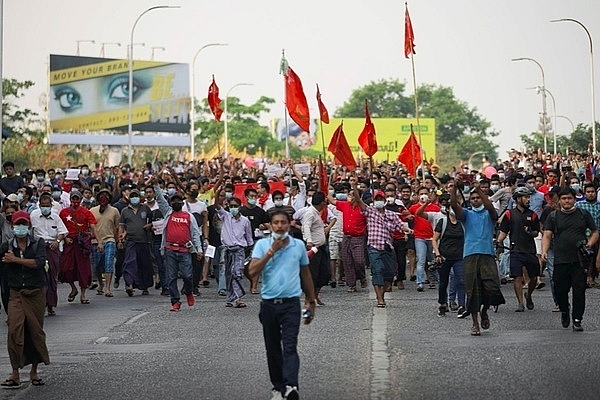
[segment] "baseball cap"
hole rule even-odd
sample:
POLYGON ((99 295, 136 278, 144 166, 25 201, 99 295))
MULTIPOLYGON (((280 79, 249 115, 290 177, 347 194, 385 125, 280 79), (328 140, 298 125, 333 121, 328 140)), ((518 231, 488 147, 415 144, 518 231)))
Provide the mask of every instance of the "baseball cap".
POLYGON ((384 198, 386 197, 384 192, 380 190, 379 190, 375 192, 374 197, 375 198, 379 197, 379 196, 384 198))
POLYGON ((21 221, 26 221, 24 222, 30 223, 30 214, 23 210, 21 210, 14 213, 11 220, 13 224, 17 224, 21 221))
POLYGON ((72 190, 70 193, 70 198, 78 197, 80 199, 82 198, 82 194, 77 190, 72 190))

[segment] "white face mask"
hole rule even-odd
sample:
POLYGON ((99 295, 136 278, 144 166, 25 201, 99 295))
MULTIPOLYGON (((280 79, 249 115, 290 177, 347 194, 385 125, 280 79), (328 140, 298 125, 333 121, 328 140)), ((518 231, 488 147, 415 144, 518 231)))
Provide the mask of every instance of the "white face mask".
POLYGON ((378 209, 381 209, 385 207, 385 201, 381 200, 377 200, 379 201, 374 201, 374 207, 378 209))
POLYGON ((273 239, 279 239, 284 240, 288 237, 289 233, 287 232, 285 232, 281 234, 275 233, 277 232, 272 232, 272 235, 273 239))
POLYGON ((477 207, 472 207, 472 210, 478 212, 483 211, 484 209, 484 207, 485 206, 481 205, 477 207))
POLYGON ((281 200, 275 200, 274 203, 276 207, 281 207, 283 205, 283 201, 281 200))
POLYGON ((498 191, 500 187, 498 186, 500 185, 491 185, 490 188, 494 193, 498 191))
POLYGON ((387 197, 386 200, 388 204, 393 204, 395 202, 395 198, 393 197, 387 197))
POLYGON ((446 206, 441 206, 440 209, 441 207, 441 212, 444 213, 446 213, 447 209, 446 210, 446 206))
POLYGON ((306 201, 309 206, 312 205, 312 197, 307 197, 306 201))

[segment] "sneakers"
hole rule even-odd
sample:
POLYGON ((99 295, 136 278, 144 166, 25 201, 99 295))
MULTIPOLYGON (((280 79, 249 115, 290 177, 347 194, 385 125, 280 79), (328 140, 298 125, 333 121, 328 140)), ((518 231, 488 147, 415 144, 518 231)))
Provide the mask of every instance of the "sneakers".
POLYGON ((193 296, 198 297, 200 296, 200 293, 198 288, 197 287, 193 289, 193 296))
POLYGON ((446 312, 448 311, 448 307, 445 305, 440 305, 438 311, 438 317, 445 317, 446 312))
POLYGON ((572 328, 574 332, 581 332, 584 330, 581 324, 581 320, 574 319, 573 322, 573 326, 572 328))
POLYGON ((283 399, 282 395, 280 391, 275 389, 272 389, 272 393, 271 400, 283 400, 283 399))
POLYGON ((284 395, 283 398, 287 400, 299 400, 299 394, 296 386, 292 386, 286 385, 286 390, 284 395))
POLYGON ((170 311, 172 311, 176 312, 180 311, 181 305, 181 303, 180 302, 176 302, 171 305, 170 311))
POLYGON ((449 305, 451 313, 452 312, 457 312, 458 308, 459 308, 458 304, 454 301, 451 301, 449 305))
POLYGON ((195 303, 195 296, 192 294, 187 294, 186 297, 188 306, 192 307, 195 303))
POLYGON ((417 291, 419 292, 423 292, 424 290, 424 285, 422 284, 418 284, 417 287, 417 291))
POLYGON ((458 319, 462 319, 466 318, 469 314, 469 312, 464 308, 466 307, 460 306, 457 311, 457 317, 458 319))
POLYGON ((561 312, 561 321, 563 328, 568 328, 570 324, 570 316, 568 311, 566 312, 561 312))

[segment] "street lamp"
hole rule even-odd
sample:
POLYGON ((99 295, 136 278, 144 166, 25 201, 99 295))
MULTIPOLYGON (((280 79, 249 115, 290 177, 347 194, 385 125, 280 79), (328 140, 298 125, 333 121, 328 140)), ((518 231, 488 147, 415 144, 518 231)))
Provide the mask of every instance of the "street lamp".
POLYGON ((228 98, 231 91, 235 88, 241 86, 251 86, 254 84, 250 83, 238 83, 231 87, 227 92, 224 99, 225 103, 224 112, 225 116, 224 123, 224 150, 225 154, 224 155, 225 159, 227 159, 229 154, 228 153, 228 98))
POLYGON ((572 131, 573 133, 575 130, 575 126, 573 122, 569 117, 562 115, 557 115, 556 118, 561 118, 566 120, 570 123, 572 131))
POLYGON ((128 87, 128 163, 131 167, 132 151, 132 112, 133 90, 133 40, 135 28, 142 16, 151 11, 156 9, 179 8, 181 7, 179 6, 159 5, 161 6, 154 6, 147 9, 140 14, 135 21, 131 30, 128 53, 128 64, 129 68, 128 87))
POLYGON ((119 47, 121 47, 121 43, 115 42, 102 42, 101 44, 100 57, 102 57, 102 59, 105 55, 105 46, 108 45, 115 45, 119 47))
POLYGON ((595 156, 596 150, 596 127, 595 104, 595 93, 594 72, 593 41, 590 33, 586 26, 579 21, 571 18, 564 18, 562 19, 551 20, 550 22, 573 22, 577 24, 583 28, 587 35, 589 40, 590 64, 591 88, 592 110, 592 140, 593 152, 595 156))
POLYGON ((190 127, 190 143, 191 159, 194 160, 195 158, 195 148, 194 133, 195 111, 195 63, 198 56, 202 50, 209 47, 218 46, 228 46, 228 43, 210 43, 205 45, 198 49, 193 58, 192 64, 191 83, 191 96, 190 127))
POLYGON ((80 43, 90 43, 95 44, 95 40, 89 40, 85 39, 87 40, 76 40, 76 55, 79 56, 80 56, 80 43))
MULTIPOLYGON (((529 89, 535 89, 538 94, 541 94, 542 92, 543 91, 549 95, 550 95, 552 101, 553 107, 553 117, 554 121, 553 132, 553 144, 554 154, 556 154, 557 150, 557 124, 556 117, 557 119, 556 103, 555 98, 551 92, 546 88, 542 88, 541 86, 536 86, 538 87, 528 88, 529 89)), ((542 123, 545 124, 545 121, 542 123)))
MULTIPOLYGON (((139 42, 137 43, 133 43, 131 46, 131 47, 136 46, 145 47, 146 44, 143 42, 139 42)), ((130 46, 128 46, 127 51, 127 58, 129 59, 130 46)))
MULTIPOLYGON (((542 125, 542 130, 544 142, 544 153, 547 153, 547 138, 546 125, 545 123, 547 114, 546 107, 546 91, 542 89, 542 117, 544 122, 542 125)), ((542 88, 546 89, 545 88, 545 76, 544 71, 540 63, 532 58, 523 57, 519 58, 514 58, 510 61, 530 61, 535 63, 540 68, 542 79, 542 88)))
POLYGON ((159 50, 164 51, 166 50, 166 48, 162 46, 154 46, 150 49, 152 50, 151 57, 152 62, 154 59, 155 54, 155 50, 159 50))

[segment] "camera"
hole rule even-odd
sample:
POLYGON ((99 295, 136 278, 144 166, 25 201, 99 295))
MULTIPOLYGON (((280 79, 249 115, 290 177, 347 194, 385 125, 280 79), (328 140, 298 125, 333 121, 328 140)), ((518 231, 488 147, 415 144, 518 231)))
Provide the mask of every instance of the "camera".
POLYGON ((586 240, 582 240, 578 242, 577 243, 577 247, 581 255, 586 259, 592 259, 594 256, 594 252, 592 248, 587 247, 587 242, 586 240))

